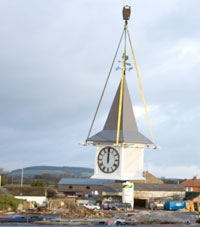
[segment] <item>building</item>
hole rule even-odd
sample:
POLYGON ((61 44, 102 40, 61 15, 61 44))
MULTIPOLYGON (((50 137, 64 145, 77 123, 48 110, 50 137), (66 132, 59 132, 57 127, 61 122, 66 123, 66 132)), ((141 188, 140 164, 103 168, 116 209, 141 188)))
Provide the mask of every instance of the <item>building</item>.
MULTIPOLYGON (((72 196, 85 199, 94 200, 99 202, 107 200, 117 200, 121 201, 122 195, 122 182, 117 182, 109 180, 90 179, 62 178, 58 184, 58 191, 63 193, 70 198, 72 196)), ((134 200, 135 206, 140 207, 144 207, 149 208, 149 205, 151 202, 160 201, 183 200, 185 196, 184 186, 180 184, 162 184, 159 182, 158 184, 152 183, 134 183, 134 200)))
MULTIPOLYGON (((147 184, 135 183, 134 186, 134 201, 135 207, 140 207, 149 208, 150 203, 157 202, 163 202, 175 200, 183 200, 185 196, 184 186, 180 184, 147 184)), ((103 192, 103 196, 108 199, 115 198, 120 198, 122 195, 122 185, 121 183, 117 183, 111 184, 108 183, 104 185, 103 192)))
MULTIPOLYGON (((103 190, 103 186, 108 183, 113 183, 116 181, 112 180, 107 180, 91 179, 87 179, 69 178, 64 178, 59 181, 58 185, 58 189, 59 193, 63 193, 66 196, 75 196, 83 198, 88 197, 93 197, 98 196, 101 198, 103 190)), ((134 180, 130 182, 137 183, 158 184, 164 184, 162 183, 164 182, 157 178, 147 171, 144 171, 143 174, 144 180, 134 180)))
POLYGON ((180 184, 184 185, 184 188, 186 192, 200 192, 200 179, 198 179, 195 177, 192 179, 190 179, 186 180, 180 184))
POLYGON ((14 186, 10 186, 8 187, 4 187, 8 192, 11 195, 18 199, 27 200, 25 201, 31 202, 35 202, 39 205, 41 205, 47 200, 46 195, 47 197, 47 189, 44 187, 24 187, 14 186))
POLYGON ((164 184, 164 182, 160 179, 156 177, 152 174, 147 171, 144 171, 143 174, 144 180, 132 180, 129 182, 136 183, 151 184, 164 184))
POLYGON ((115 181, 107 180, 87 179, 69 178, 64 178, 60 180, 58 184, 58 191, 63 193, 67 196, 75 196, 81 198, 94 198, 97 200, 101 200, 102 198, 103 185, 107 182, 113 182, 115 181))

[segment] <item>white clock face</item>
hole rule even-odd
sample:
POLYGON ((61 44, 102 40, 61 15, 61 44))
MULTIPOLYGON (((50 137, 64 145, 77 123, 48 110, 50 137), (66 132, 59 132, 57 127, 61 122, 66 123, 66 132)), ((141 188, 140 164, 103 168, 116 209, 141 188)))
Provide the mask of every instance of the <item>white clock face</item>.
POLYGON ((113 173, 119 167, 119 163, 120 159, 118 151, 112 147, 108 147, 110 146, 104 148, 99 152, 97 160, 98 164, 98 165, 101 171, 105 173, 113 173))

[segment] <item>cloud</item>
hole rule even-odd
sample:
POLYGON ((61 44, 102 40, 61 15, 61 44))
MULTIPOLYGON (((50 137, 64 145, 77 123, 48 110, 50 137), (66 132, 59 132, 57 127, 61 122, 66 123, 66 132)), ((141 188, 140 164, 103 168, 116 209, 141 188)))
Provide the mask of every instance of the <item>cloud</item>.
MULTIPOLYGON (((98 0, 94 3, 88 0, 79 1, 29 0, 17 0, 15 1, 1 1, 0 6, 0 105, 0 166, 10 170, 16 168, 32 165, 44 164, 59 165, 94 166, 94 158, 95 148, 83 147, 77 144, 85 140, 117 46, 124 24, 121 13, 122 4, 113 0, 107 1, 98 0)), ((169 166, 172 170, 179 166, 198 166, 199 156, 198 152, 199 108, 199 63, 200 59, 199 26, 199 0, 188 1, 172 0, 165 1, 155 0, 141 0, 132 4, 132 15, 129 24, 129 31, 131 35, 154 136, 157 144, 162 148, 158 151, 145 151, 145 163, 150 163, 155 166, 169 166)), ((136 75, 134 70, 126 74, 128 84, 139 129, 145 135, 150 138, 149 130, 145 116, 136 75)), ((113 70, 103 101, 94 126, 92 134, 102 129, 116 91, 121 77, 121 72, 113 70)), ((122 59, 122 46, 117 57, 117 61, 122 59)), ((132 62, 130 49, 127 47, 130 62, 132 62)), ((183 169, 182 177, 187 176, 187 171, 183 169)))
MULTIPOLYGON (((135 117, 138 118, 144 115, 146 115, 145 109, 144 106, 133 106, 135 117)), ((159 106, 153 105, 149 105, 147 109, 148 113, 153 112, 158 112, 159 110, 159 106)))
POLYGON ((167 176, 169 178, 183 178, 183 172, 184 174, 184 178, 193 178, 194 176, 199 177, 200 169, 199 167, 195 165, 191 165, 187 166, 186 165, 182 166, 172 166, 174 167, 162 165, 156 166, 150 163, 149 163, 147 164, 146 165, 146 169, 155 175, 159 177, 163 177, 167 176))

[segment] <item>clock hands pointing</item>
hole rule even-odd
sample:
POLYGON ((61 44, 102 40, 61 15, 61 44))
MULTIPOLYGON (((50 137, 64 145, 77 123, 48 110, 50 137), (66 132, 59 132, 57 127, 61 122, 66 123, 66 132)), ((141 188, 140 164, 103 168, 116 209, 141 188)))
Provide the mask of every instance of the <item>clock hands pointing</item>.
POLYGON ((109 163, 110 157, 110 148, 108 148, 107 163, 109 163))
POLYGON ((109 174, 115 172, 119 166, 119 158, 120 160, 119 154, 117 150, 111 147, 106 147, 102 149, 101 149, 98 155, 98 159, 97 157, 99 169, 103 172, 107 174, 109 174))

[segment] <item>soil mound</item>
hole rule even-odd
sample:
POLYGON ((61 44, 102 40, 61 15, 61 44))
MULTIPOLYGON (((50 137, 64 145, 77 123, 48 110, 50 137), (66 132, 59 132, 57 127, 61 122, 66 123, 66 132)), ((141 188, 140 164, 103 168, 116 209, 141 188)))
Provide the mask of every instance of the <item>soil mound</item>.
POLYGON ((96 211, 89 209, 85 207, 75 207, 71 209, 66 212, 64 212, 61 214, 61 218, 70 219, 77 219, 94 218, 107 218, 112 217, 112 215, 108 213, 104 213, 104 212, 97 210, 99 211, 96 211))

